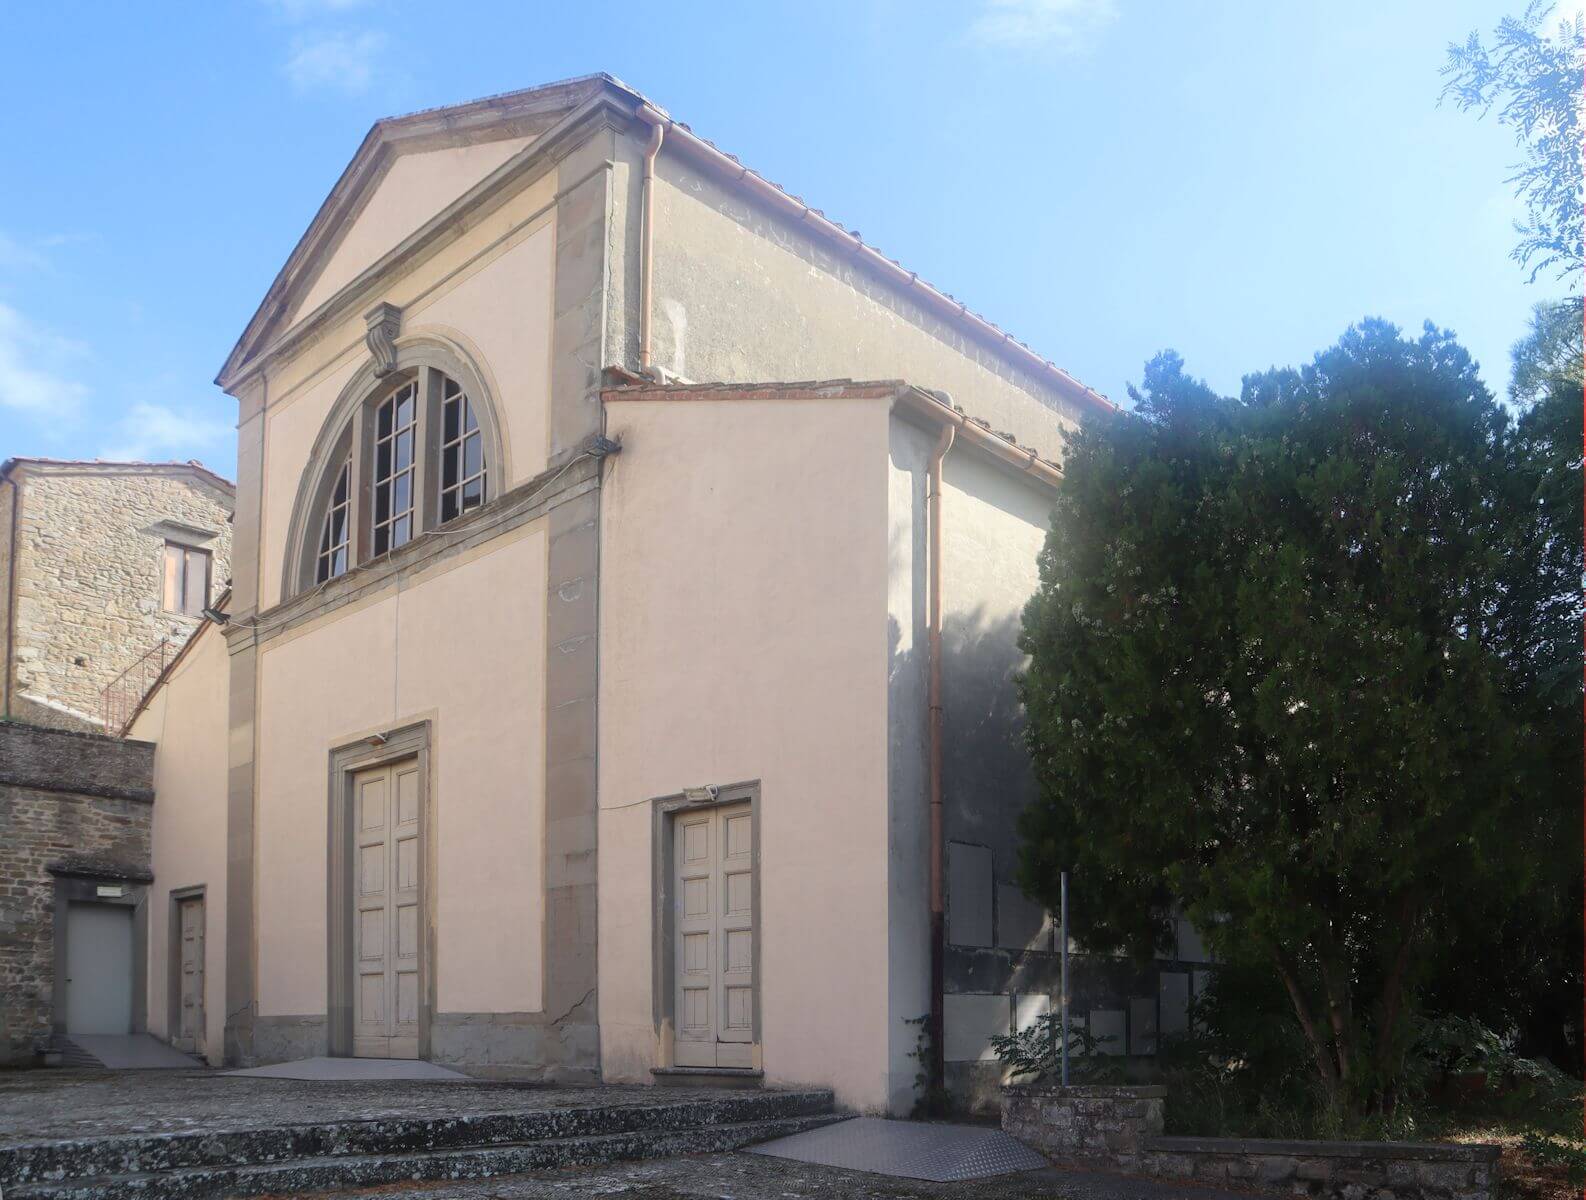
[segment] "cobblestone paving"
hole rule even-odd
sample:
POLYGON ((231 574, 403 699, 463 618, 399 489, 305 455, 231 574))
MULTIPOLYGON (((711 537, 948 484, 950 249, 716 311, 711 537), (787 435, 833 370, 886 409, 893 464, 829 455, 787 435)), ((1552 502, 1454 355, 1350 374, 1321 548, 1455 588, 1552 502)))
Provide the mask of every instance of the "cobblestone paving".
MULTIPOLYGON (((0 1072, 0 1146, 41 1140, 146 1133, 229 1130, 401 1116, 449 1115, 701 1099, 699 1090, 616 1086, 557 1088, 480 1081, 460 1082, 389 1081, 376 1084, 233 1077, 205 1071, 124 1072, 38 1070, 0 1072)), ((1049 1200, 1249 1200, 1248 1194, 1154 1182, 1107 1174, 1051 1169, 964 1183, 931 1183, 886 1177, 739 1153, 730 1153, 613 1164, 467 1182, 396 1185, 324 1195, 412 1200, 563 1200, 584 1196, 612 1196, 630 1200, 1049 1200)))
POLYGON ((464 1113, 517 1112, 598 1105, 613 1106, 702 1099, 701 1090, 642 1086, 552 1087, 489 1082, 382 1081, 378 1083, 292 1080, 228 1076, 208 1071, 111 1072, 47 1070, 0 1071, 0 1146, 44 1140, 107 1136, 130 1133, 209 1132, 394 1117, 455 1116, 464 1113))
POLYGON ((1118 1175, 1050 1169, 969 1182, 933 1183, 888 1177, 738 1153, 674 1158, 504 1177, 464 1183, 390 1185, 376 1189, 331 1193, 335 1197, 401 1200, 569 1200, 573 1197, 617 1197, 621 1200, 1252 1200, 1249 1194, 1134 1179, 1118 1175))

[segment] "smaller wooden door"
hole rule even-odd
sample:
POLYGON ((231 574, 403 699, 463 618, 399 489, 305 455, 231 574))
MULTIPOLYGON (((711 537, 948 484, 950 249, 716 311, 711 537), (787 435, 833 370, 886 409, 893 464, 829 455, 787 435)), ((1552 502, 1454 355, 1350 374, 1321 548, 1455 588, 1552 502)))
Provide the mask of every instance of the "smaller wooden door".
POLYGON ((753 1067, 755 961, 754 957, 754 868, 751 807, 746 803, 681 813, 674 820, 674 1062, 676 1066, 753 1067))
POLYGON ((419 1035, 421 902, 420 897, 420 783, 417 759, 360 772, 354 779, 353 991, 354 995, 353 1054, 358 1057, 418 1058, 419 1035))
POLYGON ((205 1012, 204 1005, 205 983, 205 906, 202 896, 191 896, 178 901, 178 927, 180 942, 179 1008, 176 1044, 178 1048, 202 1056, 205 1052, 205 1012))

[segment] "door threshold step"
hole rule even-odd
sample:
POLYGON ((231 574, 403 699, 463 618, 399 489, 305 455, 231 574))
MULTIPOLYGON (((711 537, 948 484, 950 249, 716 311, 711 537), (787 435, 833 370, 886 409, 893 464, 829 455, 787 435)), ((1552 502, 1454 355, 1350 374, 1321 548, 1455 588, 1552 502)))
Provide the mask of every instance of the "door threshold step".
POLYGON ((6 1200, 124 1200, 131 1197, 165 1200, 207 1200, 218 1197, 250 1197, 341 1190, 407 1182, 478 1179, 574 1166, 690 1154, 724 1152, 802 1132, 846 1119, 846 1115, 828 1114, 671 1130, 647 1130, 597 1136, 558 1138, 485 1147, 377 1155, 335 1155, 232 1167, 202 1167, 29 1183, 7 1187, 6 1200))
POLYGON ((737 1088, 749 1089, 763 1087, 765 1073, 760 1069, 747 1068, 691 1067, 651 1068, 651 1073, 658 1083, 668 1086, 681 1087, 737 1088))

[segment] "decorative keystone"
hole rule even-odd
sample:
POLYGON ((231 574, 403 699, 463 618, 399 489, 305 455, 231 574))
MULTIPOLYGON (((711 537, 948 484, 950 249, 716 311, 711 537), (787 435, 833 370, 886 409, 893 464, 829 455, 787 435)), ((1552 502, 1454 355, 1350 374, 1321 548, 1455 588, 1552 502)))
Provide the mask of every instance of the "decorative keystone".
POLYGON ((395 341, 400 332, 402 312, 401 308, 388 302, 381 302, 366 314, 366 343, 375 365, 376 378, 382 378, 397 370, 397 357, 395 341))

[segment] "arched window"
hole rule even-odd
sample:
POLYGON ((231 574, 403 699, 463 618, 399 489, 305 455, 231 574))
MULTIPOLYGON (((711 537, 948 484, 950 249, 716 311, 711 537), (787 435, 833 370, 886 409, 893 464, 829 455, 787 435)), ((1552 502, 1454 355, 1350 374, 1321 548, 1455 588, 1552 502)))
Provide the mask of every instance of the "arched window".
POLYGON ((348 567, 351 528, 350 523, 351 465, 350 458, 344 458, 336 476, 323 524, 316 564, 315 583, 322 582, 343 574, 348 567))
POLYGON ((430 340, 393 348, 393 362, 378 378, 372 363, 361 370, 341 396, 321 434, 299 492, 282 598, 338 577, 361 563, 372 561, 485 504, 503 470, 501 436, 478 373, 456 353, 430 340))

